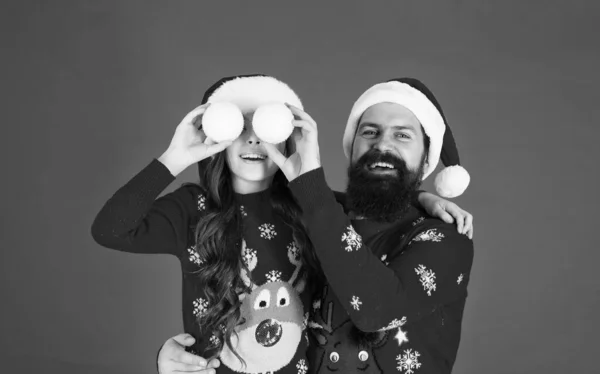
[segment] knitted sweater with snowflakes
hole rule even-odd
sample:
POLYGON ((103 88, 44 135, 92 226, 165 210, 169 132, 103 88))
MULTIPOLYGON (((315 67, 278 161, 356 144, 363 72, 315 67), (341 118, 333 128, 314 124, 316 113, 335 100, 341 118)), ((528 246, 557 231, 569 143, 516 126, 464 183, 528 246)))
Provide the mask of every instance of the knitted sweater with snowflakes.
POLYGON ((350 220, 339 201, 344 199, 341 194, 336 195, 327 186, 323 170, 319 168, 301 176, 290 183, 290 188, 302 207, 307 228, 328 283, 323 288, 322 296, 315 299, 309 325, 315 343, 308 348, 312 372, 324 373, 336 371, 346 373, 402 373, 409 374, 450 373, 456 358, 461 334, 461 324, 473 258, 473 243, 467 236, 459 234, 454 226, 428 216, 416 207, 411 207, 399 222, 383 223, 367 220, 350 220))
MULTIPOLYGON (((220 354, 221 366, 216 370, 220 373, 305 373, 307 369, 306 351, 308 340, 306 329, 310 299, 305 277, 301 275, 302 262, 290 228, 277 217, 270 204, 270 189, 247 195, 235 194, 243 220, 243 234, 242 249, 244 258, 251 272, 247 279, 253 290, 250 294, 241 295, 243 324, 238 326, 237 352, 246 362, 245 368, 227 347, 220 354)), ((206 210, 206 197, 198 185, 186 185, 159 198, 160 193, 175 179, 163 164, 154 159, 110 198, 98 214, 92 226, 92 234, 96 242, 105 247, 131 253, 160 254, 172 254, 180 260, 183 284, 182 307, 184 330, 197 340, 191 351, 201 354, 216 342, 216 336, 201 336, 196 317, 206 310, 207 304, 205 296, 194 272, 202 271, 202 258, 194 249, 194 231, 199 218, 206 210)))

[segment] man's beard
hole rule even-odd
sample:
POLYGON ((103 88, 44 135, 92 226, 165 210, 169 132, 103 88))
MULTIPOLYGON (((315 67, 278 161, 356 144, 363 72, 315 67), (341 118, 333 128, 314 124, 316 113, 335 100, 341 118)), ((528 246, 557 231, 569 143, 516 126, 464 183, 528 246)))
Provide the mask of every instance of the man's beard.
POLYGON ((414 193, 420 186, 424 171, 425 157, 423 157, 417 171, 409 170, 403 160, 391 154, 369 149, 354 165, 348 167, 347 208, 359 216, 385 222, 397 221, 410 206, 414 193), (370 172, 368 166, 376 162, 388 163, 394 166, 395 174, 384 174, 380 175, 370 172))

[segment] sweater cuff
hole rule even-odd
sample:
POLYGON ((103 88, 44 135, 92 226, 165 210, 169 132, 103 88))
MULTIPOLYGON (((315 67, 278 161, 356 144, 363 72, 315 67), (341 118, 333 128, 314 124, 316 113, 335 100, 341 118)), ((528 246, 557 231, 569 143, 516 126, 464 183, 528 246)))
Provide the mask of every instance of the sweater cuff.
POLYGON ((151 162, 149 164, 146 169, 151 169, 153 173, 154 173, 162 180, 171 182, 176 179, 176 177, 172 175, 169 169, 161 162, 156 158, 153 158, 151 162))
POLYGON ((319 166, 319 168, 309 171, 290 182, 288 186, 300 205, 305 214, 323 207, 331 200, 336 201, 333 193, 327 184, 323 168, 319 166))

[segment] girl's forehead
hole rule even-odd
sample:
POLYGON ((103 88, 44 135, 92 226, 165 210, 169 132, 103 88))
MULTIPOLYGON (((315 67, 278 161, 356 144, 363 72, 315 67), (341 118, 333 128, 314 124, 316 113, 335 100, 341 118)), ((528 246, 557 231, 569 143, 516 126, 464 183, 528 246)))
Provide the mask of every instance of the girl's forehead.
POLYGON ((243 116, 244 120, 244 124, 246 128, 246 129, 251 128, 252 128, 252 123, 253 113, 249 114, 244 114, 243 116))
POLYGON ((242 113, 244 120, 245 124, 247 124, 247 125, 252 123, 252 121, 254 114, 255 111, 249 111, 242 113))

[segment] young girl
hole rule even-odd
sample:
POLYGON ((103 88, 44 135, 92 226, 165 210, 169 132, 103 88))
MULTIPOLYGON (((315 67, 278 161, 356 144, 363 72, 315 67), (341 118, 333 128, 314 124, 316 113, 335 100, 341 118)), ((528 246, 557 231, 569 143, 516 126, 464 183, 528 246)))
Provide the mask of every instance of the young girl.
MULTIPOLYGON (((219 372, 272 373, 298 373, 298 365, 305 364, 308 340, 306 329, 312 291, 320 275, 311 244, 301 222, 301 212, 287 187, 286 178, 271 160, 252 128, 252 114, 261 105, 273 102, 287 102, 302 109, 301 101, 288 86, 272 77, 255 75, 224 78, 214 84, 206 93, 201 106, 189 113, 178 126, 169 147, 158 159, 154 159, 110 198, 98 214, 92 226, 92 234, 96 242, 104 247, 132 253, 163 253, 175 255, 180 259, 183 276, 183 311, 184 331, 195 339, 189 350, 193 353, 209 359, 218 357, 220 362, 219 372), (199 120, 211 102, 226 101, 237 105, 244 114, 245 127, 241 135, 233 141, 214 143, 199 130, 199 120), (200 179, 198 184, 186 184, 173 192, 157 198, 178 174, 194 163, 198 163, 200 179)), ((173 361, 170 370, 189 370, 191 366, 173 361)), ((279 151, 290 154, 291 141, 276 145, 279 151)))

